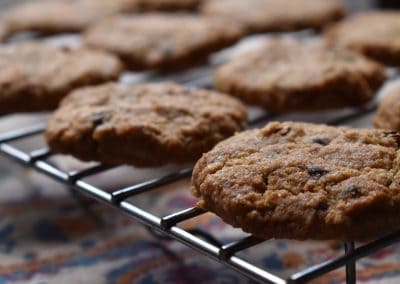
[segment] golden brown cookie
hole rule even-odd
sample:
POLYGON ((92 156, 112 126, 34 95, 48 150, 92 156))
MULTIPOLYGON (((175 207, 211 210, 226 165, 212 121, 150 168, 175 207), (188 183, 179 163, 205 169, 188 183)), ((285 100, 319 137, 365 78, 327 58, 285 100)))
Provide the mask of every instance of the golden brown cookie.
POLYGON ((191 15, 175 14, 147 14, 132 16, 119 16, 101 22, 91 27, 85 34, 85 41, 88 46, 108 51, 117 55, 132 69, 178 69, 204 61, 211 53, 230 45, 239 39, 242 34, 242 29, 235 25, 229 24, 219 20, 191 15))
POLYGON ((400 197, 400 132, 379 130, 340 128, 322 125, 288 122, 273 122, 263 128, 243 132, 218 144, 214 149, 204 155, 195 166, 192 179, 192 192, 200 198, 199 206, 215 213, 228 223, 262 238, 276 238, 326 240, 369 240, 399 229, 400 197))
POLYGON ((71 50, 70 49, 51 46, 41 43, 34 43, 33 42, 13 45, 0 46, 0 113, 25 112, 33 111, 50 110, 55 108, 63 97, 71 90, 78 87, 97 84, 117 79, 122 69, 122 65, 118 59, 112 55, 103 52, 84 49, 71 50))
POLYGON ((234 95, 248 103, 260 106, 271 112, 309 111, 336 108, 348 106, 361 106, 373 98, 376 90, 380 87, 385 78, 384 67, 364 57, 353 52, 326 47, 321 44, 313 43, 306 43, 298 41, 273 39, 267 41, 259 48, 251 52, 246 53, 218 68, 214 77, 215 86, 220 91, 234 95))
POLYGON ((348 48, 363 54, 390 66, 400 66, 400 12, 394 11, 374 11, 372 12, 365 12, 348 18, 328 29, 326 33, 327 41, 332 45, 348 48))
POLYGON ((249 33, 259 32, 282 31, 288 31, 309 28, 319 29, 324 26, 343 17, 345 13, 343 5, 334 0, 244 0, 205 0, 200 9, 203 14, 220 18, 224 18, 244 25, 249 33))
POLYGON ((77 32, 82 30, 92 23, 110 15, 121 12, 127 12, 136 10, 136 0, 44 0, 37 0, 14 6, 9 10, 4 12, 4 16, 1 20, 2 25, 6 31, 7 36, 20 32, 27 31, 38 32, 44 34, 52 34, 66 32, 77 32))
POLYGON ((373 120, 375 126, 379 128, 392 130, 396 130, 400 131, 400 85, 392 89, 383 97, 381 101, 377 112, 373 120))
POLYGON ((211 91, 196 89, 191 89, 172 83, 159 83, 130 86, 126 85, 108 84, 99 87, 85 88, 75 91, 62 102, 60 107, 50 119, 46 132, 46 139, 51 149, 55 152, 69 154, 86 161, 94 160, 109 164, 128 164, 138 166, 158 166, 168 163, 194 162, 205 152, 211 149, 215 144, 241 130, 246 126, 247 113, 245 107, 237 100, 225 95, 211 91))

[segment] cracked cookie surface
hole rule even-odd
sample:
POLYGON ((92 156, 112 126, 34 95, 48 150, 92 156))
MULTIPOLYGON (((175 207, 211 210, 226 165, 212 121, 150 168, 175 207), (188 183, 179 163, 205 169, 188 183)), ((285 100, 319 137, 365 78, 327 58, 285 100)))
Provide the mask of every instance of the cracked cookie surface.
POLYGON ((232 94, 247 103, 260 106, 271 112, 310 111, 336 108, 350 106, 361 106, 373 98, 377 89, 381 86, 385 79, 384 67, 356 53, 349 51, 327 47, 320 43, 308 43, 292 40, 274 38, 266 41, 254 51, 243 54, 218 68, 214 75, 215 87, 222 92, 232 94))
POLYGON ((343 17, 345 13, 343 5, 336 1, 326 0, 248 0, 205 0, 200 7, 201 12, 205 15, 228 19, 243 25, 249 33, 259 32, 282 31, 288 31, 309 28, 314 28, 319 29, 328 24, 343 17))
POLYGON ((192 179, 192 192, 200 198, 199 206, 215 213, 230 224, 262 238, 278 238, 328 240, 368 240, 399 229, 400 197, 400 132, 368 129, 352 129, 302 123, 286 122, 272 122, 261 129, 251 130, 238 134, 220 143, 212 150, 204 155, 195 166, 192 179))
POLYGON ((390 66, 400 66, 400 12, 394 11, 374 11, 360 13, 346 19, 334 25, 326 31, 326 40, 332 45, 351 49, 390 66))
POLYGON ((122 70, 122 64, 115 56, 103 52, 84 49, 73 49, 51 46, 46 44, 30 42, 10 45, 0 46, 0 113, 25 112, 48 110, 54 109, 62 98, 70 91, 75 88, 89 85, 93 85, 117 79, 122 70))
POLYGON ((379 128, 392 130, 396 130, 400 131, 400 86, 396 86, 386 95, 381 99, 377 112, 373 120, 375 126, 379 128))
POLYGON ((211 149, 215 144, 241 130, 246 126, 247 116, 245 107, 238 101, 226 95, 210 91, 198 89, 191 89, 172 83, 159 83, 157 84, 145 84, 132 86, 111 84, 90 88, 85 88, 75 91, 62 102, 60 107, 49 120, 46 132, 46 137, 51 149, 58 153, 70 154, 82 160, 94 160, 109 164, 129 164, 137 166, 157 166, 169 163, 175 163, 194 162, 205 152, 211 149))
POLYGON ((242 36, 242 30, 239 26, 216 19, 211 19, 193 15, 151 13, 142 15, 113 17, 96 24, 87 31, 84 38, 86 45, 95 48, 109 51, 119 56, 129 68, 137 70, 144 69, 179 69, 203 62, 210 54, 234 43, 242 36))

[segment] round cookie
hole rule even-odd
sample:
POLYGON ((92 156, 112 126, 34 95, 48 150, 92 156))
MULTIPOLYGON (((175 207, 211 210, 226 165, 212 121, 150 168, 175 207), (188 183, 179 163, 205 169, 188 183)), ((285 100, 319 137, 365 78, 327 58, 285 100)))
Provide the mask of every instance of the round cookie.
POLYGON ((66 32, 77 32, 82 30, 92 23, 107 16, 120 12, 127 12, 136 10, 136 0, 44 0, 37 0, 18 5, 5 12, 1 20, 1 25, 5 31, 4 39, 18 32, 29 31, 38 32, 44 34, 52 34, 66 32))
POLYGON ((244 25, 249 33, 259 32, 282 31, 288 31, 309 28, 319 29, 326 25, 343 17, 345 13, 343 5, 336 1, 332 0, 245 0, 205 0, 200 9, 203 14, 220 18, 224 18, 244 25))
POLYGON ((215 87, 220 91, 237 96, 247 103, 260 106, 271 112, 277 113, 295 111, 310 111, 328 109, 350 106, 360 106, 371 100, 374 96, 374 92, 380 87, 385 78, 384 68, 380 65, 350 51, 329 48, 317 43, 305 43, 301 41, 272 39, 265 42, 262 46, 255 50, 242 55, 225 64, 218 68, 214 75, 215 87))
POLYGON ((210 19, 193 15, 173 14, 144 14, 133 16, 120 16, 105 20, 91 27, 85 34, 85 41, 88 46, 112 52, 119 56, 131 69, 179 69, 205 60, 209 54, 232 44, 239 39, 242 34, 242 29, 236 25, 226 23, 216 19, 210 19))
POLYGON ((86 161, 94 160, 109 164, 128 164, 138 166, 158 166, 168 163, 175 163, 194 162, 205 152, 211 149, 215 144, 241 130, 246 126, 247 113, 245 107, 237 100, 225 95, 211 91, 196 89, 191 89, 172 83, 130 85, 107 84, 99 87, 85 88, 76 91, 63 100, 59 108, 50 119, 46 132, 46 139, 53 152, 69 154, 86 161))
POLYGON ((390 90, 388 94, 384 96, 381 100, 376 114, 373 120, 374 124, 377 128, 396 130, 400 131, 400 86, 397 86, 390 90))
POLYGON ((400 223, 398 216, 400 212, 400 132, 389 132, 381 130, 340 128, 312 124, 288 122, 273 122, 263 128, 243 132, 218 144, 213 150, 203 155, 196 165, 192 176, 192 192, 200 198, 198 206, 215 213, 228 223, 260 238, 275 238, 329 240, 368 240, 399 229, 400 223))
POLYGON ((373 12, 365 12, 348 18, 336 24, 326 31, 326 40, 332 45, 348 48, 358 52, 390 66, 400 66, 400 12, 394 11, 375 11, 373 12))
POLYGON ((118 59, 112 55, 103 52, 84 49, 71 49, 52 46, 41 43, 30 42, 12 45, 5 45, 0 47, 0 113, 24 112, 48 110, 54 109, 62 98, 69 92, 75 88, 89 85, 93 85, 117 79, 122 70, 122 65, 118 59))

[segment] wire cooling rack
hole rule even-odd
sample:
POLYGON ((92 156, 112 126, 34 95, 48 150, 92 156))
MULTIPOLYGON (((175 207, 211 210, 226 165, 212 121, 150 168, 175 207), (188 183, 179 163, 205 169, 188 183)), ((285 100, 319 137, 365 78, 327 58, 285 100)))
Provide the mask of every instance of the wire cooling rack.
MULTIPOLYGON (((33 150, 26 151, 15 145, 21 140, 42 135, 45 128, 44 124, 40 123, 0 134, 0 154, 11 159, 28 168, 33 169, 73 189, 75 193, 81 193, 128 214, 153 231, 182 243, 235 270, 246 277, 260 283, 289 284, 308 282, 338 268, 346 268, 346 283, 351 284, 356 283, 356 261, 395 243, 400 240, 400 231, 393 233, 375 241, 356 247, 354 242, 344 243, 342 255, 329 260, 306 268, 286 278, 279 276, 240 257, 240 252, 266 242, 274 242, 274 240, 263 240, 250 235, 229 243, 222 243, 211 233, 197 228, 190 230, 179 227, 180 223, 190 220, 206 213, 201 209, 194 207, 189 208, 164 216, 158 216, 149 212, 149 208, 141 208, 131 201, 130 197, 141 195, 177 181, 190 177, 192 169, 188 168, 169 174, 148 180, 115 190, 109 191, 86 181, 88 178, 115 168, 112 166, 97 164, 78 171, 65 171, 50 161, 54 154, 44 145, 33 150)), ((202 87, 211 87, 211 74, 204 75, 204 71, 208 72, 207 67, 200 76, 198 71, 190 73, 186 72, 176 75, 171 78, 163 76, 163 79, 169 79, 189 86, 202 87)), ((332 125, 347 124, 376 110, 376 102, 364 108, 357 109, 339 116, 332 120, 318 121, 332 125)), ((265 114, 254 118, 248 123, 250 127, 258 126, 276 118, 274 115, 265 114)), ((145 77, 145 81, 159 81, 158 77, 150 78, 145 77)), ((349 4, 357 6, 363 1, 352 2, 348 1, 349 4)))
MULTIPOLYGON (((116 167, 100 164, 94 165, 78 171, 66 171, 55 165, 49 160, 54 154, 45 146, 29 151, 25 151, 13 144, 26 138, 42 135, 46 126, 41 123, 27 127, 0 134, 0 154, 4 155, 21 164, 44 174, 55 180, 72 188, 78 193, 82 193, 128 214, 152 230, 170 238, 174 239, 230 267, 246 277, 261 283, 273 283, 277 284, 290 283, 305 283, 338 268, 345 267, 347 283, 356 283, 356 261, 371 254, 400 240, 400 231, 386 236, 378 240, 356 247, 354 242, 343 243, 343 255, 307 268, 292 275, 288 278, 283 278, 249 262, 237 255, 242 251, 258 245, 264 242, 271 242, 275 240, 267 240, 249 236, 237 240, 233 242, 224 244, 219 242, 211 233, 198 229, 186 230, 178 225, 206 213, 201 209, 193 207, 164 216, 158 216, 149 212, 148 208, 141 208, 128 199, 135 196, 157 189, 162 186, 190 177, 193 168, 187 168, 173 173, 148 180, 115 190, 108 191, 83 180, 116 167)), ((358 109, 329 121, 324 122, 331 125, 345 124, 373 112, 376 108, 376 102, 366 107, 358 109)), ((274 115, 265 114, 254 118, 249 122, 250 128, 276 118, 274 115)), ((208 87, 211 80, 209 76, 199 76, 186 85, 208 87)))

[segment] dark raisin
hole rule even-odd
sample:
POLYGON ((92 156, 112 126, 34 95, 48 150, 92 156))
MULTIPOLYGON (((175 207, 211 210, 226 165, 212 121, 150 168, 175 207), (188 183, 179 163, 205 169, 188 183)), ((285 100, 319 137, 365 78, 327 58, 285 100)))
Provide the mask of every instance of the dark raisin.
POLYGON ((268 186, 269 180, 269 176, 267 175, 263 177, 264 184, 267 186, 268 186))
POLYGON ((361 196, 360 188, 358 186, 352 185, 343 190, 341 194, 342 196, 347 197, 356 198, 361 196))
POLYGON ((385 137, 389 137, 394 138, 399 146, 400 146, 400 131, 392 131, 388 132, 384 132, 385 137))
POLYGON ((330 172, 325 169, 321 167, 312 167, 307 169, 308 174, 312 177, 321 177, 330 172))
POLYGON ((328 204, 325 203, 325 202, 321 202, 317 205, 316 210, 321 211, 327 211, 329 207, 328 204))
POLYGON ((97 112, 93 114, 92 114, 90 118, 91 122, 97 126, 102 124, 107 121, 110 117, 110 112, 104 111, 99 111, 101 112, 97 112))
POLYGON ((283 136, 285 136, 290 133, 291 129, 290 127, 284 129, 279 133, 283 136))
POLYGON ((316 137, 312 139, 312 142, 315 143, 325 146, 329 144, 330 142, 330 140, 328 138, 316 137))

